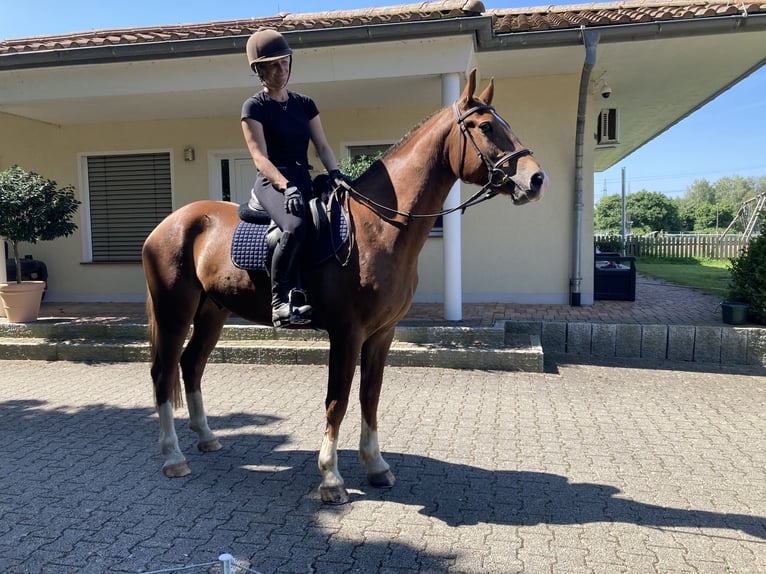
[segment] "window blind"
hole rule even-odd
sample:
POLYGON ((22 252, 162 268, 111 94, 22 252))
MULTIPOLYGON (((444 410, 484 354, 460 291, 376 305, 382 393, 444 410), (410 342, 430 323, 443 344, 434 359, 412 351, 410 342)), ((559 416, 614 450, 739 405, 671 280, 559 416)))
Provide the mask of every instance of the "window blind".
POLYGON ((97 262, 140 262, 143 242, 156 225, 172 211, 170 161, 170 153, 153 153, 89 156, 87 160, 92 250, 92 261, 97 262))

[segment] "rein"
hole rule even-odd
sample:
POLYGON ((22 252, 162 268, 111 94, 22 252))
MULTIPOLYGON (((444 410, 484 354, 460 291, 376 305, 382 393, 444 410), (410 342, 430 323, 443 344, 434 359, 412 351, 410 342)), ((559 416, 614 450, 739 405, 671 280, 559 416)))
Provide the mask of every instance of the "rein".
POLYGON ((469 208, 492 198, 498 194, 497 188, 506 185, 511 178, 499 167, 506 163, 523 156, 532 155, 532 151, 527 148, 522 148, 504 155, 493 164, 479 148, 470 132, 466 127, 464 122, 466 118, 477 112, 488 111, 505 123, 496 113, 494 107, 490 105, 479 105, 468 110, 461 115, 458 109, 457 102, 453 102, 453 107, 455 118, 463 137, 458 134, 458 153, 460 157, 459 178, 463 179, 464 156, 463 147, 463 139, 467 139, 472 145, 478 156, 488 169, 488 180, 486 184, 468 199, 456 207, 429 214, 414 214, 410 212, 405 212, 383 205, 360 193, 345 181, 341 182, 339 187, 343 188, 347 193, 366 205, 383 218, 387 216, 382 212, 388 213, 388 217, 401 216, 410 220, 418 218, 432 218, 450 214, 460 210, 462 214, 469 208))

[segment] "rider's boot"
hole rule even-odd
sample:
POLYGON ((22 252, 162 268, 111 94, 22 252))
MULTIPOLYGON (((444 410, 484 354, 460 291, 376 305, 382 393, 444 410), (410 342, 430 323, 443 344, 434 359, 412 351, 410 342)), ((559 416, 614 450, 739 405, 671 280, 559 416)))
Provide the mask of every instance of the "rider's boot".
POLYGON ((298 297, 293 288, 301 242, 290 232, 283 232, 274 250, 271 266, 272 294, 272 322, 275 327, 286 327, 292 325, 304 325, 311 322, 312 307, 305 302, 305 297, 298 297))

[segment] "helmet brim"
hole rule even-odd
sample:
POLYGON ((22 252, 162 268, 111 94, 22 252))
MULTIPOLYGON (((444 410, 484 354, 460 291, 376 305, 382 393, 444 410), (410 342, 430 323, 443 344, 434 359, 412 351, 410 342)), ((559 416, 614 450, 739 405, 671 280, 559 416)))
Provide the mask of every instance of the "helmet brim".
POLYGON ((253 60, 253 63, 261 63, 274 61, 286 58, 292 56, 292 49, 288 49, 288 50, 279 54, 266 57, 260 57, 253 60))

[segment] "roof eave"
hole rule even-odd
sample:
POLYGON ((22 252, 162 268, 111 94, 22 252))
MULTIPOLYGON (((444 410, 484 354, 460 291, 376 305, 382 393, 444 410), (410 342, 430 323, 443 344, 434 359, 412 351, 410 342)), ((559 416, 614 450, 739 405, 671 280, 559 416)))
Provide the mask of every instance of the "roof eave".
MULTIPOLYGON (((766 14, 759 13, 752 15, 743 14, 680 20, 666 20, 636 23, 596 26, 588 26, 588 30, 598 30, 600 34, 599 44, 657 39, 658 38, 688 37, 745 31, 758 31, 766 29, 766 14)), ((480 29, 478 47, 479 51, 556 47, 568 45, 582 45, 582 32, 586 27, 576 28, 556 29, 540 31, 514 32, 496 35, 480 29)))
MULTIPOLYGON (((0 70, 108 63, 119 61, 132 61, 212 56, 244 53, 249 34, 188 40, 179 40, 71 48, 0 55, 0 70)), ((405 40, 465 34, 477 34, 483 30, 482 34, 491 36, 492 20, 491 16, 480 16, 443 20, 397 23, 286 31, 282 32, 294 49, 322 47, 374 42, 405 40)))
MULTIPOLYGON (((582 28, 570 28, 506 33, 498 35, 493 32, 492 16, 475 16, 444 20, 397 23, 287 31, 283 32, 293 48, 314 48, 374 42, 396 41, 466 34, 474 34, 478 52, 514 49, 556 47, 582 44, 582 28)), ((249 34, 201 39, 122 44, 6 54, 0 56, 0 70, 7 70, 148 60, 243 54, 249 34)), ((751 15, 741 14, 680 20, 667 20, 614 25, 591 26, 587 29, 599 29, 601 43, 636 41, 658 38, 684 37, 766 29, 766 14, 760 13, 751 15)))

